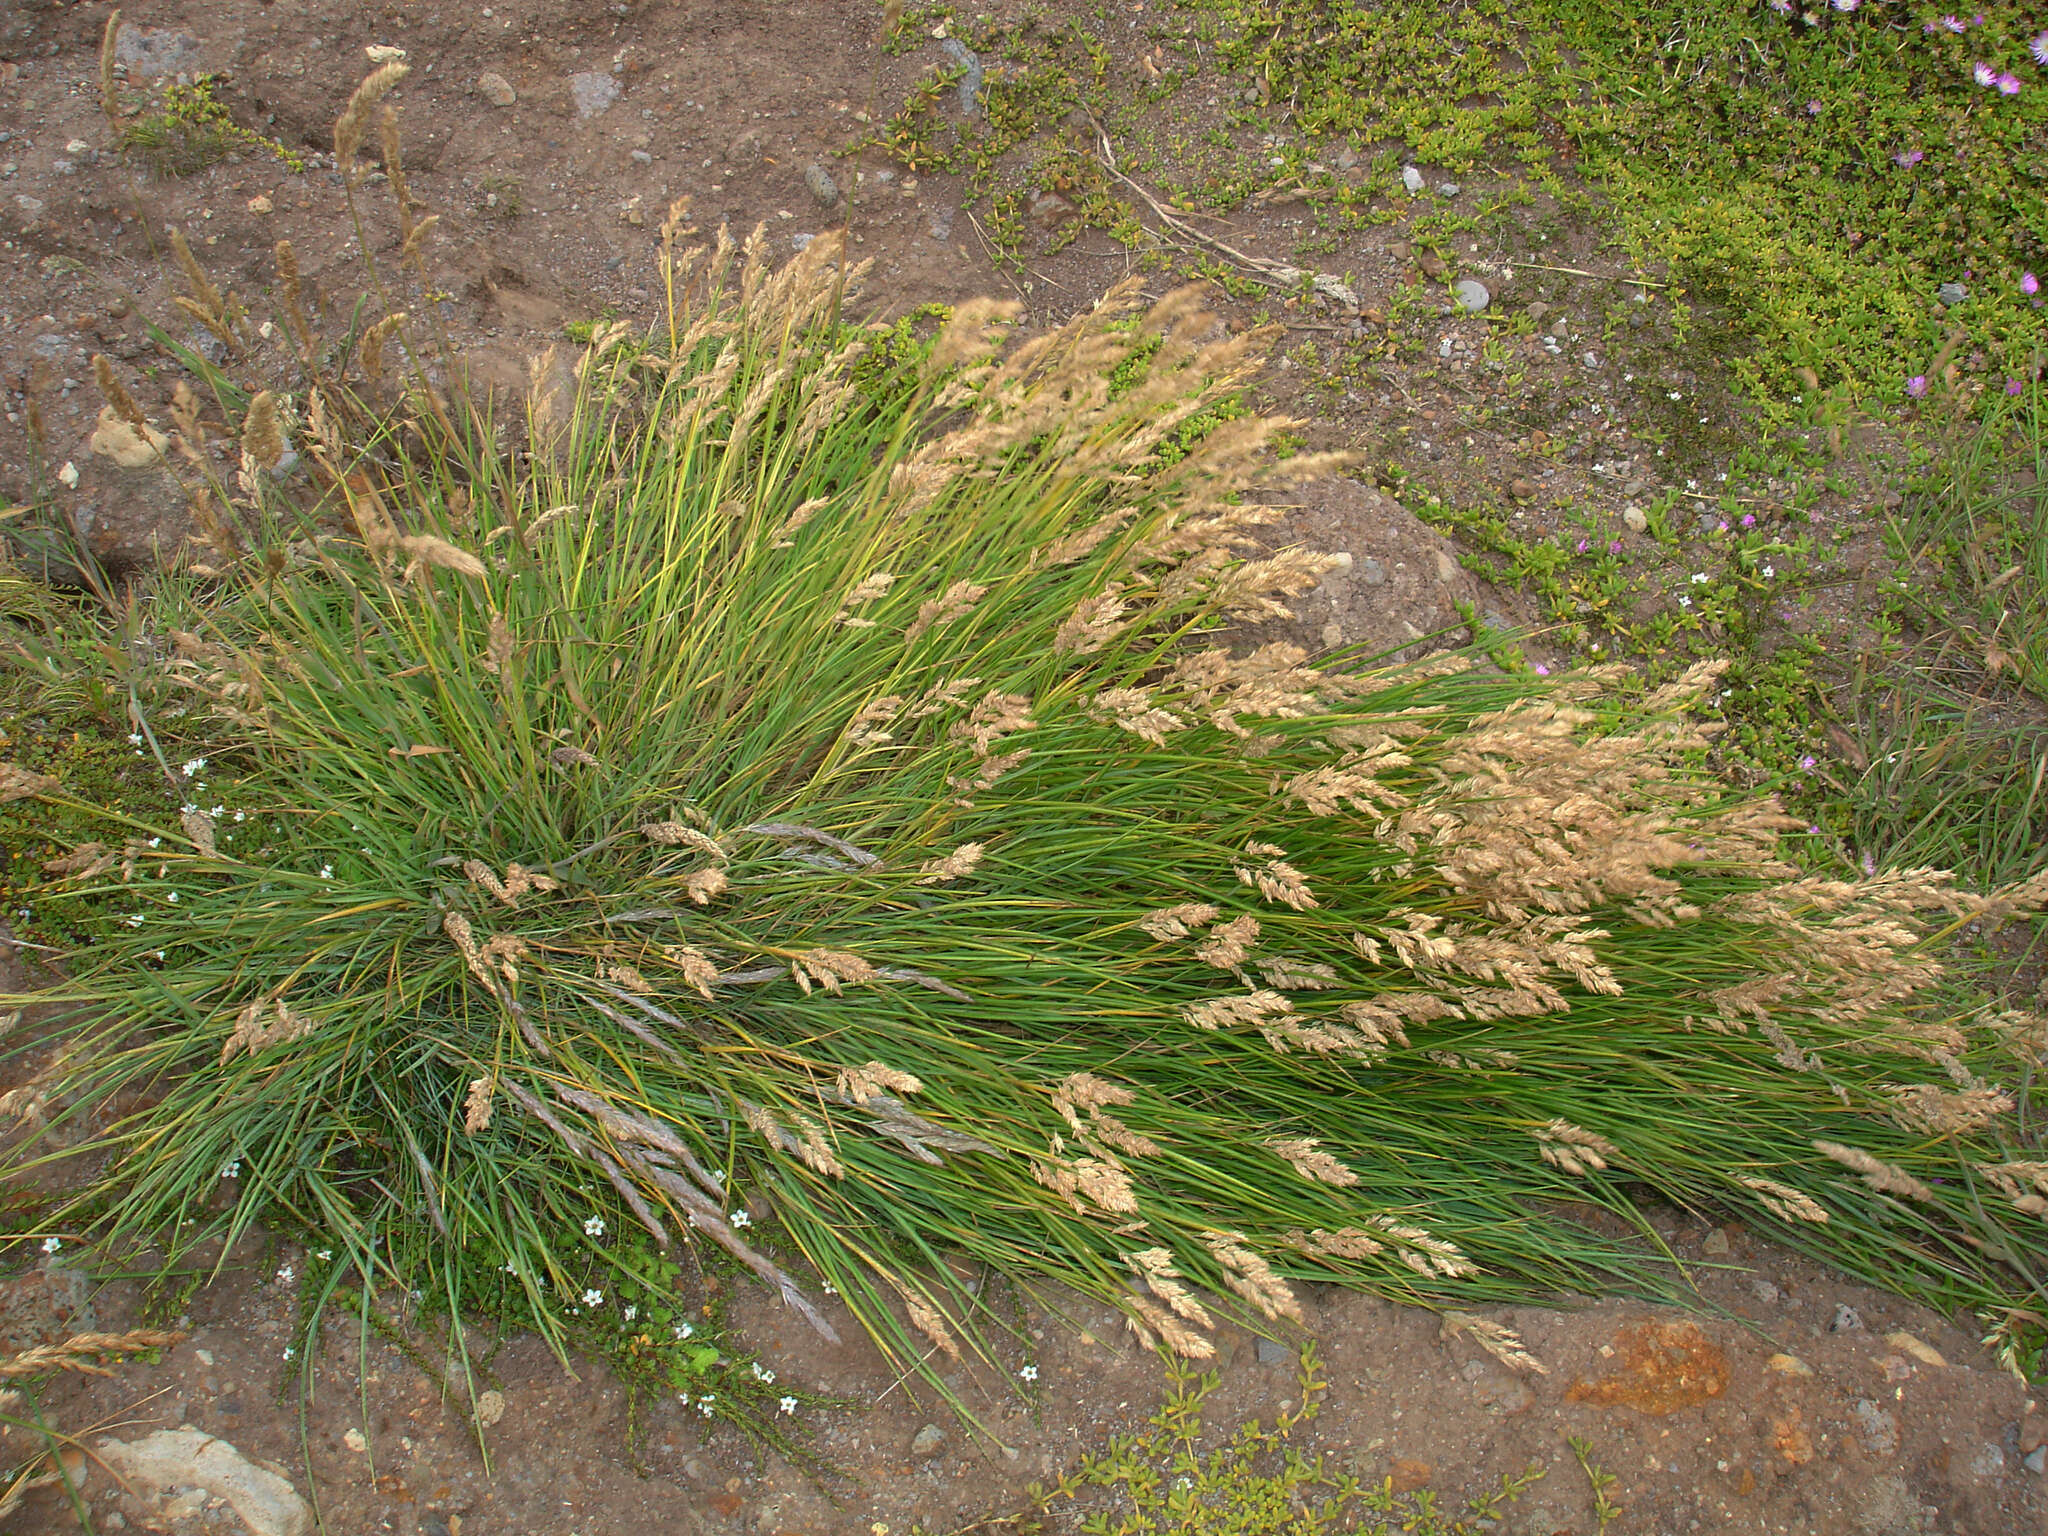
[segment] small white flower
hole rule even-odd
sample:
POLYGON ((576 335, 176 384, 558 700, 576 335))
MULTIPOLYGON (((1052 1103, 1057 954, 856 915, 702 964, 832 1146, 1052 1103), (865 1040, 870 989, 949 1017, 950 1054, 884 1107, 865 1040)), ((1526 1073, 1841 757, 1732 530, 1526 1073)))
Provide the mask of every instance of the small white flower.
POLYGON ((217 805, 206 813, 210 818, 217 819, 221 817, 225 812, 225 806, 217 805))
POLYGON ((744 1207, 733 1211, 730 1220, 732 1226, 740 1228, 751 1226, 751 1215, 744 1207))
POLYGON ((1710 579, 1706 573, 1694 573, 1690 578, 1691 583, 1695 585, 1703 585, 1708 583, 1710 579))
POLYGON ((1039 1372, 1035 1365, 1027 1365, 1020 1368, 1018 1375, 1024 1382, 1034 1382, 1038 1380, 1039 1372))
POLYGON ((142 745, 144 738, 140 733, 131 733, 127 738, 131 745, 139 747, 142 745))
POLYGON ((160 846, 162 841, 161 837, 153 837, 147 841, 150 848, 156 848, 160 846))
POLYGON ((714 1170, 709 1174, 712 1182, 723 1185, 725 1179, 725 1173, 721 1170, 714 1170))
POLYGON ((1689 609, 1692 605, 1692 599, 1688 596, 1680 595, 1677 600, 1680 607, 1689 609))
POLYGON ((188 778, 193 778, 206 767, 207 759, 203 757, 199 757, 187 761, 181 765, 181 773, 188 778))
POLYGON ((823 1285, 823 1293, 829 1296, 837 1296, 840 1294, 836 1287, 828 1282, 823 1285))
POLYGON ((61 1239, 53 1236, 44 1240, 41 1246, 41 1251, 46 1254, 54 1254, 60 1251, 62 1246, 61 1239))
POLYGON ((601 1236, 605 1230, 605 1224, 602 1217, 594 1215, 585 1220, 583 1224, 583 1230, 586 1236, 594 1237, 601 1236))
POLYGON ((638 1314, 638 1308, 636 1304, 634 1305, 627 1305, 623 1310, 623 1316, 625 1320, 629 1322, 635 1320, 638 1314))
POLYGON ((715 1396, 711 1395, 701 1396, 697 1401, 697 1406, 701 1414, 706 1417, 711 1417, 714 1411, 715 1396))
POLYGON ((167 893, 166 899, 170 903, 175 904, 180 901, 180 896, 178 892, 174 890, 167 893))
POLYGON ((779 1411, 786 1415, 793 1415, 797 1406, 797 1399, 793 1396, 782 1396, 779 1401, 779 1411))
POLYGON ((126 924, 132 928, 142 926, 145 920, 144 914, 139 913, 131 915, 125 919, 126 924))
POLYGON ((318 1261, 323 1263, 330 1262, 332 1257, 332 1253, 330 1249, 323 1249, 318 1251, 315 1257, 318 1261))
POLYGON ((319 872, 319 878, 323 880, 331 880, 333 877, 332 865, 323 865, 319 872))
POLYGON ((289 1345, 284 1347, 282 1353, 282 1357, 285 1361, 289 1361, 295 1358, 296 1354, 295 1347, 289 1345))
POLYGON ((246 813, 237 809, 233 814, 233 820, 238 823, 243 822, 246 818, 246 813))
POLYGON ((240 1160, 236 1159, 229 1162, 222 1167, 219 1176, 224 1179, 238 1178, 240 1170, 240 1160))
POLYGON ((1773 579, 1775 576, 1775 571, 1773 566, 1767 564, 1762 567, 1761 574, 1767 579, 1773 579))
POLYGON ((199 805, 195 802, 186 802, 180 806, 181 814, 197 814, 200 810, 199 805))
POLYGON ((295 1270, 289 1263, 279 1268, 276 1274, 276 1279, 279 1283, 288 1284, 295 1279, 295 1270))
POLYGON ((590 1288, 585 1290, 581 1298, 583 1305, 593 1308, 600 1307, 605 1299, 602 1291, 594 1288, 590 1288))
POLYGON ((695 1330, 692 1324, 686 1322, 673 1328, 674 1337, 680 1340, 686 1340, 694 1336, 695 1330))

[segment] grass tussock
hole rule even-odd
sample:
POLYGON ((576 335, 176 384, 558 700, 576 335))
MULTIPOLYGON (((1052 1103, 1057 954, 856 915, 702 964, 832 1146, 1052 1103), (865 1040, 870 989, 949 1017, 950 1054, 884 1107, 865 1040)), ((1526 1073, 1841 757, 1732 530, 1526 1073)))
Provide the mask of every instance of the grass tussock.
MULTIPOLYGON (((528 1321, 551 1337, 622 1289, 591 1273, 682 1242, 718 1245, 829 1334, 820 1283, 906 1363, 995 1347, 1006 1324, 964 1271, 1061 1281, 1120 1306, 1140 1340, 1201 1360, 1219 1313, 1270 1329, 1301 1320, 1300 1282, 1336 1282, 1434 1306, 1548 1290, 1670 1289, 1649 1246, 1620 1237, 1648 1197, 1725 1210, 1905 1294, 2022 1320, 2048 1200, 2048 1168, 2011 1139, 2015 1089, 2043 1051, 2043 1019, 1946 1004, 1938 937, 2040 903, 2043 881, 1976 896, 1923 869, 1846 882, 1806 877, 1779 854, 1783 814, 1714 780, 1690 709, 1715 667, 1624 704, 1610 670, 1545 681, 1444 660, 1390 671, 1314 666, 1288 645, 1230 646, 1228 626, 1279 615, 1327 562, 1255 546, 1260 490, 1328 467, 1262 452, 1287 423, 1215 412, 1257 366, 1259 337, 1221 335, 1186 291, 1147 307, 1126 287, 1057 332, 1011 343, 1004 305, 962 305, 928 348, 903 355, 842 317, 858 273, 827 238, 776 272, 753 243, 676 260, 672 319, 654 339, 601 329, 564 391, 538 391, 527 452, 503 455, 416 379, 383 432, 361 435, 338 385, 248 403, 242 475, 215 496, 210 600, 160 618, 155 665, 211 711, 222 745, 174 770, 187 796, 174 822, 120 815, 50 870, 60 889, 116 903, 120 921, 43 1000, 71 1009, 63 1066, 11 1107, 103 1163, 70 1218, 179 1266, 267 1217, 301 1225, 361 1279, 528 1321), (297 508, 271 473, 289 451, 310 460, 322 504, 297 508), (1217 423, 1188 450, 1171 435, 1207 412, 1217 423)), ((40 774, 7 791, 90 810, 40 774)))

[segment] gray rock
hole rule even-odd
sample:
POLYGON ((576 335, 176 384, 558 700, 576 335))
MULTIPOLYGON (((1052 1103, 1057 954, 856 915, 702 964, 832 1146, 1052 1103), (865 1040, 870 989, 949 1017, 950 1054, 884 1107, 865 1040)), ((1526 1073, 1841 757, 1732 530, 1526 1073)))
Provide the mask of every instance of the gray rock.
POLYGON ((934 1424, 927 1423, 915 1435, 910 1445, 910 1454, 923 1459, 929 1459, 938 1455, 945 1446, 946 1438, 944 1431, 934 1424))
POLYGON ((313 1522, 311 1509, 279 1467, 251 1461, 230 1443, 191 1427, 159 1431, 128 1444, 110 1438, 99 1441, 99 1455, 116 1474, 151 1494, 170 1486, 204 1489, 229 1503, 253 1536, 309 1536, 313 1522))
POLYGON ((2037 1475, 2048 1475, 2048 1444, 2037 1448, 2023 1458, 2022 1465, 2029 1471, 2037 1475))
POLYGON ((1280 1365, 1292 1363, 1295 1358, 1294 1351, 1272 1340, 1261 1337, 1256 1340, 1255 1352, 1258 1363, 1265 1365, 1280 1365))
POLYGON ((1403 184, 1411 196, 1420 195, 1426 185, 1424 176, 1419 169, 1411 165, 1403 168, 1402 173, 1403 184))
POLYGON ((1387 578, 1385 568, 1381 561, 1372 557, 1367 557, 1358 564, 1358 575, 1365 584, 1375 586, 1384 584, 1387 578))
POLYGON ((1532 323, 1540 323, 1550 312, 1554 306, 1544 300, 1537 300, 1532 302, 1525 307, 1525 312, 1532 323))
POLYGON ((1566 318, 1560 318, 1550 327, 1550 335, 1561 339, 1569 337, 1570 332, 1570 321, 1566 318))
POLYGON ((1871 1399, 1858 1399, 1852 1407, 1851 1414, 1861 1438, 1871 1454, 1881 1457, 1889 1457, 1898 1451, 1900 1440, 1899 1428, 1896 1418, 1890 1413, 1880 1408, 1871 1399))
POLYGON ((1484 284, 1474 279, 1459 279, 1454 288, 1454 296, 1459 307, 1467 312, 1476 313, 1484 311, 1492 302, 1492 295, 1484 284))
POLYGON ((814 233, 806 232, 799 232, 790 235, 790 242, 793 250, 799 252, 803 251, 811 244, 815 237, 814 233))
POLYGON ((499 107, 509 107, 517 102, 517 91, 503 75, 493 72, 486 72, 477 77, 476 90, 489 104, 499 107))
POLYGON ((1838 1303, 1828 1331, 1835 1332, 1862 1331, 1865 1325, 1858 1311, 1845 1303, 1838 1303))
POLYGON ((1438 548, 1432 551, 1434 558, 1436 579, 1441 583, 1448 585, 1454 581, 1460 570, 1458 562, 1445 550, 1438 548))
POLYGON ((839 201, 840 192, 836 182, 823 163, 813 162, 804 171, 804 182, 811 195, 822 208, 831 208, 839 201))
POLYGON ((569 82, 579 119, 587 120, 598 116, 615 103, 620 94, 620 87, 616 79, 606 71, 585 71, 571 74, 569 82))
POLYGON ((928 234, 932 240, 943 243, 949 240, 957 209, 951 206, 946 206, 935 210, 928 222, 928 234))
POLYGON ((1359 163, 1360 158, 1355 149, 1348 146, 1336 155, 1335 162, 1339 170, 1350 170, 1359 163))
POLYGON ((1438 190, 1440 195, 1449 198, 1458 196, 1462 189, 1460 184, 1454 181, 1441 184, 1438 190))
POLYGON ((1946 307, 1954 307, 1965 302, 1968 297, 1968 290, 1962 283, 1948 282, 1940 285, 1937 291, 1938 300, 1946 307))
POLYGON ((1440 340, 1438 352, 1440 358, 1445 359, 1451 358, 1456 348, 1456 344, 1453 338, 1447 336, 1440 340))
POLYGON ((204 51, 198 38, 191 33, 175 29, 126 27, 121 30, 116 41, 115 60, 128 68, 131 77, 153 79, 185 73, 201 73, 205 66, 204 51))
POLYGON ((1624 495, 1633 496, 1642 494, 1647 488, 1647 482, 1639 479, 1626 481, 1622 487, 1624 495))
POLYGON ((1968 1474, 1973 1478, 1982 1481, 1994 1478, 2003 1473, 2005 1465, 2004 1452, 1998 1445, 1988 1443, 1980 1446, 1967 1465, 1968 1474))
POLYGON ((957 39, 947 38, 941 44, 942 50, 956 63, 964 67, 964 73, 958 84, 956 98, 961 113, 970 118, 986 116, 983 102, 984 70, 978 57, 957 39))
POLYGON ((1646 513, 1639 506, 1629 505, 1624 508, 1622 515, 1625 524, 1632 532, 1641 533, 1647 531, 1648 521, 1646 513))

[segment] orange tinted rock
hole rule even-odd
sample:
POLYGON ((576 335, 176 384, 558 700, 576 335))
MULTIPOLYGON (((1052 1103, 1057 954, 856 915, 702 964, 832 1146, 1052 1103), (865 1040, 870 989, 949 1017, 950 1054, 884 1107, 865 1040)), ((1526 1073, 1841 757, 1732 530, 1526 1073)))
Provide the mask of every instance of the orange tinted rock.
POLYGON ((1393 1491, 1406 1492, 1425 1486, 1433 1475, 1433 1466, 1428 1462, 1404 1457, 1395 1459, 1392 1465, 1391 1476, 1393 1491))
POLYGON ((1650 1415, 1664 1415, 1721 1396, 1729 1386, 1729 1365, 1724 1351, 1691 1322, 1657 1320, 1623 1326, 1612 1341, 1620 1363, 1617 1372, 1598 1381, 1579 1381, 1567 1392, 1568 1399, 1604 1406, 1628 1406, 1650 1415))

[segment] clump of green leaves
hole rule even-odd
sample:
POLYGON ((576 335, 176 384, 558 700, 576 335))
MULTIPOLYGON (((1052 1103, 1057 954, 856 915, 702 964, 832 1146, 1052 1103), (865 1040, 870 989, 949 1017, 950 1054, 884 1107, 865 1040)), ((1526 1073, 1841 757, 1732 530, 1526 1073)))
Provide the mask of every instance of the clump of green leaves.
POLYGON ((120 146, 140 159, 154 175, 167 179, 191 175, 216 163, 237 147, 269 155, 295 173, 306 169, 303 158, 281 142, 237 124, 218 97, 218 77, 203 74, 186 83, 173 82, 166 85, 158 108, 122 125, 120 146))
POLYGON ((1490 1521, 1545 1473, 1541 1466, 1502 1482, 1497 1492, 1473 1501, 1461 1515, 1440 1509, 1432 1492, 1396 1493, 1390 1478, 1376 1485, 1330 1465, 1326 1454, 1308 1457, 1293 1442, 1295 1432, 1318 1417, 1327 1385, 1312 1343, 1300 1354, 1297 1401, 1284 1404, 1271 1426, 1249 1420, 1219 1444, 1206 1445, 1203 1404, 1220 1379, 1177 1364, 1171 1370, 1167 1397, 1144 1431, 1114 1438, 1105 1450, 1087 1455, 1051 1489, 1032 1489, 1040 1510, 1049 1515, 1069 1504, 1086 1512, 1079 1528, 1091 1536, 1137 1536, 1168 1532, 1181 1536, 1313 1536, 1342 1531, 1377 1536, 1456 1536, 1475 1529, 1471 1521, 1490 1521))

